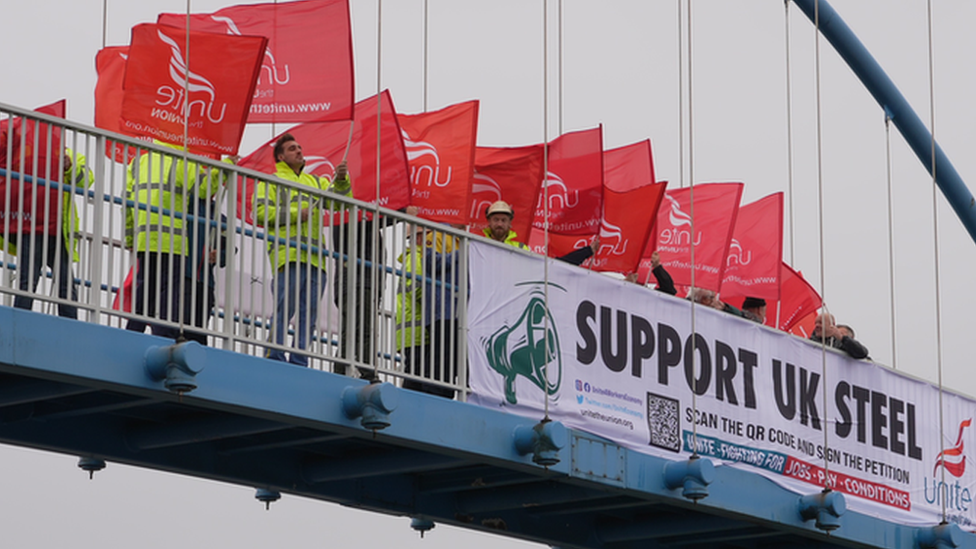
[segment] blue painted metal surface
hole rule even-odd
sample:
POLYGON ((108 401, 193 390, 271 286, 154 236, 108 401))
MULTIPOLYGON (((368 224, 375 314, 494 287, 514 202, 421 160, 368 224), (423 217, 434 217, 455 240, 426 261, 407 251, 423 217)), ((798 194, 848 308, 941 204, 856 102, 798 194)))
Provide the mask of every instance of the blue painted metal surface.
POLYGON ((923 165, 935 178, 937 184, 971 237, 976 243, 976 200, 940 146, 936 142, 934 161, 932 135, 901 93, 875 59, 839 15, 826 0, 791 0, 813 21, 818 20, 820 32, 836 50, 890 118, 923 165))
POLYGON ((548 423, 396 388, 211 348, 195 348, 169 354, 175 363, 207 364, 195 374, 196 389, 180 396, 167 389, 159 373, 160 351, 172 342, 152 336, 0 306, 0 438, 2 442, 83 456, 87 460, 118 462, 255 487, 267 503, 278 493, 300 495, 389 514, 411 516, 423 530, 435 523, 446 523, 569 548, 692 547, 865 547, 976 546, 974 536, 956 530, 918 529, 843 510, 843 503, 813 492, 805 499, 752 472, 729 467, 670 461, 632 451, 595 436, 548 423), (379 431, 361 423, 367 404, 381 410, 389 426, 379 431), (689 477, 708 489, 701 500, 685 494, 689 477), (547 458, 545 467, 535 463, 540 439, 547 458), (49 345, 51 333, 59 334, 58 345, 49 345), (824 519, 835 531, 822 531, 824 519))

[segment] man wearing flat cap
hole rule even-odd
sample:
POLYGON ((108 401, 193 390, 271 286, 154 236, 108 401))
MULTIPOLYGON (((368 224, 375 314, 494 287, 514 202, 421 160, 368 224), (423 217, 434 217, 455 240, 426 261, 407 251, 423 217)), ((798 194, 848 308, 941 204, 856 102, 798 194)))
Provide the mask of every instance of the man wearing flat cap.
POLYGON ((764 299, 752 297, 746 297, 743 302, 742 306, 743 316, 749 320, 756 322, 764 325, 766 317, 766 303, 764 299))

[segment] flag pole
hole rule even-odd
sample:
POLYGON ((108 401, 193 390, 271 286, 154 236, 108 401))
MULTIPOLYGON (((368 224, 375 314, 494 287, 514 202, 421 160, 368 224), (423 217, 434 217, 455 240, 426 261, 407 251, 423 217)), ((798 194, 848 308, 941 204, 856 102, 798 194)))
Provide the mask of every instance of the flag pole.
POLYGON ((355 123, 354 119, 350 121, 350 128, 346 147, 342 158, 342 162, 346 162, 353 138, 355 123))

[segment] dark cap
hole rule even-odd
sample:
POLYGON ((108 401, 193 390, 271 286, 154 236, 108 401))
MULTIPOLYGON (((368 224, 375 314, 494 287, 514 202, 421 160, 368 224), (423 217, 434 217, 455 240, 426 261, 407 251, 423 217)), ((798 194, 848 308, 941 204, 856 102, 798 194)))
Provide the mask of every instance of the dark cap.
POLYGON ((747 297, 743 300, 742 309, 748 309, 757 308, 761 307, 766 306, 766 302, 763 298, 747 297))

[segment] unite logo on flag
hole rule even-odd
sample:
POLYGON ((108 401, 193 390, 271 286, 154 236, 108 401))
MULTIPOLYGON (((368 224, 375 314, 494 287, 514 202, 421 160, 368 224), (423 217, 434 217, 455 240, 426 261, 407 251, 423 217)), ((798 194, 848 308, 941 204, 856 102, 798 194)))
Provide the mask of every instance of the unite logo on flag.
POLYGON ((733 238, 730 245, 728 258, 727 259, 727 266, 740 265, 749 265, 752 260, 752 250, 745 250, 737 239, 733 238))
POLYGON ((151 117, 182 123, 182 116, 186 111, 192 127, 202 127, 202 121, 194 121, 194 107, 198 105, 199 109, 196 118, 205 118, 215 124, 223 121, 227 107, 226 102, 221 105, 219 117, 214 115, 214 106, 217 94, 215 85, 205 77, 192 71, 186 66, 181 48, 173 39, 166 35, 161 30, 157 30, 157 37, 170 48, 169 75, 175 86, 159 86, 155 103, 172 111, 170 114, 155 108, 151 113, 151 117), (184 84, 189 93, 184 98, 184 84), (200 97, 201 92, 207 96, 206 100, 200 97), (192 100, 190 96, 199 98, 192 100))
MULTIPOLYGON (((263 72, 267 71, 269 81, 273 82, 279 85, 286 85, 291 81, 289 65, 284 63, 284 77, 279 76, 277 62, 269 44, 265 51, 265 56, 262 66, 262 72, 258 79, 258 86, 264 85, 263 78, 263 72)), ((217 23, 227 25, 227 35, 243 36, 236 23, 231 17, 225 16, 211 15, 210 18, 217 23)), ((273 95, 273 90, 255 90, 255 98, 273 95)))
POLYGON ((472 191, 473 198, 470 219, 477 219, 483 216, 489 206, 496 201, 502 200, 502 192, 501 185, 491 177, 481 174, 476 171, 473 176, 472 191))
POLYGON ((312 155, 304 157, 306 162, 303 171, 317 175, 333 178, 335 171, 335 166, 329 159, 323 156, 317 156, 312 155))
POLYGON ((551 226, 567 212, 578 206, 580 202, 579 191, 575 189, 571 190, 560 175, 548 171, 540 191, 535 216, 536 220, 535 227, 543 229, 546 218, 546 211, 545 207, 548 199, 548 218, 551 226))
POLYGON ((419 140, 414 142, 406 131, 401 130, 408 161, 410 162, 410 179, 413 186, 413 195, 425 197, 429 196, 429 190, 420 190, 424 188, 428 189, 432 186, 441 188, 446 187, 451 183, 452 175, 452 166, 448 165, 443 180, 441 180, 441 161, 436 146, 431 143, 419 140), (424 162, 426 156, 430 156, 433 160, 432 164, 424 162))
MULTIPOLYGON (((692 220, 690 215, 681 210, 681 206, 677 200, 666 193, 664 198, 670 202, 669 218, 672 228, 662 230, 659 239, 659 246, 665 247, 665 251, 669 246, 677 252, 677 248, 692 245, 692 220), (688 225, 688 230, 681 230, 678 228, 688 225)), ((695 247, 701 245, 702 241, 702 232, 698 231, 695 235, 694 242, 695 247)))
POLYGON ((191 152, 215 155, 237 153, 267 41, 264 36, 236 36, 184 29, 168 25, 143 23, 133 27, 124 76, 120 118, 124 133, 154 138, 167 143, 187 147, 191 152))
POLYGON ((611 223, 605 219, 601 220, 600 237, 600 245, 599 254, 621 255, 626 254, 627 246, 630 240, 624 237, 622 229, 618 226, 611 223))

